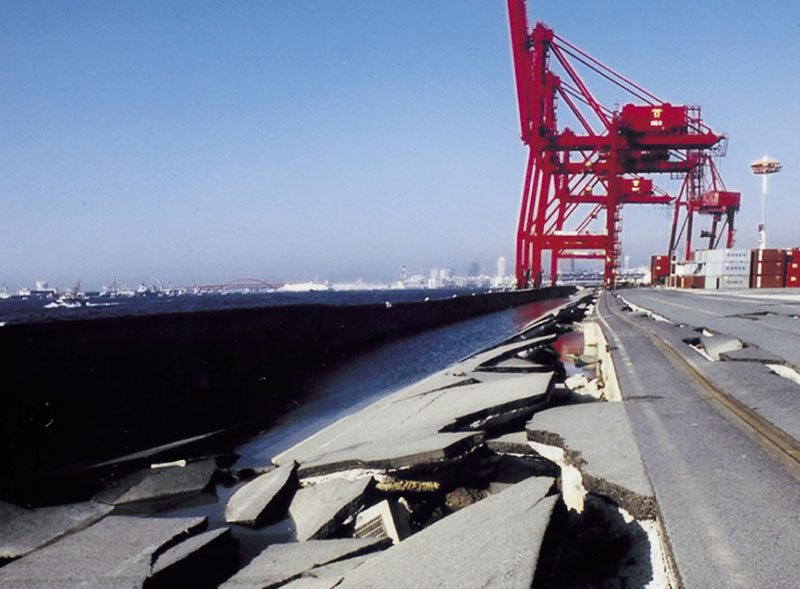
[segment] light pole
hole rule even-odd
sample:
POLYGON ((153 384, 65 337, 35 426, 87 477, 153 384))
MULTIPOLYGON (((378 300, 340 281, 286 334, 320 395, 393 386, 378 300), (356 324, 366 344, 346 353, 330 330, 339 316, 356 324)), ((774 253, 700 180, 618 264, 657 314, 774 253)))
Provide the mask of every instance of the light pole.
POLYGON ((761 159, 750 164, 750 168, 753 173, 758 175, 762 175, 762 201, 761 222, 758 227, 758 248, 762 250, 766 248, 766 214, 767 178, 769 174, 779 172, 783 165, 777 161, 769 159, 766 155, 761 159))

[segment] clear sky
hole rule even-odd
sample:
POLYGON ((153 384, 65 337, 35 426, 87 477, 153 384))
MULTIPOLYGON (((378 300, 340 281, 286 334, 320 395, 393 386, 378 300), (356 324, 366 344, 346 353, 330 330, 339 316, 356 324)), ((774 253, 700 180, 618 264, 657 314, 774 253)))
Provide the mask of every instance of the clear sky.
MULTIPOLYGON (((499 0, 182 2, 158 1, 8 1, 0 2, 0 282, 19 289, 41 279, 65 288, 81 278, 85 288, 98 288, 115 278, 131 287, 155 277, 172 286, 222 282, 243 276, 277 280, 393 280, 404 263, 411 274, 447 266, 464 273, 473 260, 491 270, 501 254, 513 265, 515 233, 526 152, 521 145, 505 3, 499 0)), ((748 163, 766 154, 783 162, 784 170, 771 178, 767 242, 772 246, 800 245, 797 144, 800 133, 800 4, 791 1, 528 2, 529 22, 544 21, 562 36, 667 101, 701 105, 706 123, 731 137, 721 170, 728 188, 744 193, 736 246, 755 246, 761 182, 748 171, 748 163)), ((635 265, 666 249, 671 212, 664 207, 624 209, 623 249, 635 265)))

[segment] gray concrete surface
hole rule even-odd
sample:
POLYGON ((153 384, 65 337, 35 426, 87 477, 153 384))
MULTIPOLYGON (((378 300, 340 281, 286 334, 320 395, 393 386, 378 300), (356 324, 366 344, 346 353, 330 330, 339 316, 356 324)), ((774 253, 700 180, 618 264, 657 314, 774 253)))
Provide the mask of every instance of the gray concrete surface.
POLYGON ((325 540, 312 540, 304 542, 271 545, 245 567, 220 586, 225 588, 242 587, 262 589, 281 585, 299 577, 306 571, 337 561, 355 557, 382 549, 390 543, 387 539, 349 539, 325 540))
POLYGON ((637 519, 653 519, 656 514, 655 498, 648 477, 644 470, 634 435, 629 423, 625 403, 599 402, 552 408, 537 414, 525 425, 529 440, 559 447, 567 451, 567 460, 581 472, 585 491, 611 498, 637 519))
POLYGON ((30 510, 0 501, 0 559, 15 559, 54 541, 63 536, 83 529, 107 515, 114 509, 110 506, 93 502, 45 507, 30 510))
POLYGON ((276 511, 281 498, 293 490, 289 487, 296 487, 297 483, 296 477, 297 465, 294 461, 290 461, 276 469, 258 476, 238 489, 226 504, 224 517, 227 522, 234 522, 253 526, 265 519, 274 519, 280 515, 276 511))
MULTIPOLYGON (((289 510, 299 542, 271 545, 225 582, 227 587, 270 587, 289 583, 294 587, 372 586, 529 587, 558 496, 557 466, 532 452, 521 429, 528 418, 551 402, 554 388, 561 391, 557 403, 572 402, 555 381, 564 373, 550 345, 556 337, 548 329, 561 330, 552 315, 528 326, 528 331, 389 396, 315 434, 272 460, 279 468, 242 486, 229 500, 227 518, 258 525, 277 488, 293 487, 295 462, 302 487, 295 493, 289 510), (324 536, 352 534, 352 528, 341 524, 363 507, 384 501, 401 502, 417 532, 387 551, 389 540, 361 539, 316 540, 324 536), (376 477, 393 476, 396 482, 373 489, 371 479, 357 468, 377 469, 376 477), (497 439, 483 447, 487 432, 497 439)), ((230 556, 231 532, 253 534, 261 532, 238 527, 201 533, 205 519, 110 517, 0 569, 0 585, 40 586, 70 578, 89 585, 139 586, 143 583, 180 586, 187 570, 221 562, 230 556), (89 562, 104 558, 107 550, 109 563, 91 570, 89 562)), ((139 471, 98 495, 104 501, 125 506, 128 512, 156 499, 184 498, 205 488, 216 468, 213 459, 180 467, 139 471)))
MULTIPOLYGON (((797 548, 800 544, 800 484, 782 467, 776 464, 730 420, 709 403, 705 392, 683 374, 640 330, 625 320, 658 330, 661 323, 623 313, 621 318, 611 312, 620 308, 619 299, 605 292, 597 306, 615 363, 628 416, 653 487, 682 582, 687 587, 793 587, 800 572, 797 548)), ((791 336, 785 332, 769 344, 765 328, 755 320, 737 315, 753 308, 750 303, 731 296, 709 297, 692 293, 633 291, 619 293, 641 305, 653 303, 652 310, 698 326, 704 325, 747 341, 758 339, 758 346, 768 344, 771 352, 793 356, 800 347, 787 353, 777 342, 791 336), (754 339, 746 326, 762 333, 754 339)), ((693 352, 699 365, 709 362, 693 352)), ((796 401, 785 410, 797 411, 796 401)))
POLYGON ((302 573, 301 577, 282 586, 286 589, 332 589, 337 586, 344 578, 348 574, 368 560, 376 555, 374 553, 360 556, 334 562, 333 563, 313 568, 302 573))
POLYGON ((213 586, 225 579, 232 571, 236 558, 236 544, 229 528, 219 528, 193 536, 168 549, 159 555, 153 564, 145 586, 149 588, 160 587, 168 588, 177 587, 206 587, 213 586))
MULTIPOLYGON (((777 293, 778 300, 770 300, 768 293, 750 292, 724 295, 721 300, 715 295, 698 296, 686 292, 686 300, 677 301, 675 291, 661 291, 646 289, 621 292, 622 296, 638 305, 648 303, 664 312, 667 318, 685 323, 691 319, 699 321, 710 314, 719 314, 726 310, 735 312, 729 317, 715 315, 714 326, 723 342, 732 336, 748 344, 745 348, 719 353, 719 362, 710 362, 681 343, 673 334, 678 328, 659 322, 645 322, 646 327, 662 337, 697 370, 713 383, 796 439, 800 441, 800 385, 755 363, 793 365, 792 359, 800 348, 800 330, 794 335, 792 329, 800 320, 791 318, 792 308, 787 309, 785 298, 797 299, 800 313, 800 295, 777 293), (788 328, 779 330, 770 323, 762 324, 774 316, 760 313, 774 313, 775 306, 785 310, 781 322, 788 328), (766 349, 749 341, 762 338, 768 340, 770 349, 766 349), (663 308, 651 301, 661 301, 663 308), (773 337, 768 336, 766 332, 773 332, 773 337), (664 305, 662 299, 669 303, 664 305)), ((692 326, 694 331, 702 326, 692 326)), ((706 337, 703 341, 714 340, 706 337)))
POLYGON ((94 499, 99 502, 117 505, 148 501, 155 501, 175 497, 181 497, 201 492, 208 486, 217 467, 214 458, 189 463, 184 466, 171 466, 141 470, 125 477, 115 482, 114 486, 97 494, 94 499))
POLYGON ((167 519, 109 516, 86 529, 62 539, 54 544, 33 552, 0 568, 0 587, 74 587, 78 586, 99 587, 140 587, 151 574, 151 568, 160 552, 184 536, 198 531, 205 523, 205 518, 173 518, 167 519))
POLYGON ((784 359, 795 367, 800 367, 800 347, 796 344, 800 336, 800 293, 793 289, 771 290, 721 291, 683 291, 664 289, 632 289, 620 292, 627 300, 657 313, 675 322, 700 327, 738 338, 744 342, 754 344, 784 359))
POLYGON ((333 479, 299 489, 296 493, 289 508, 289 512, 295 526, 298 541, 305 541, 311 539, 324 539, 331 536, 346 518, 354 514, 364 506, 364 495, 374 483, 372 477, 363 477, 353 481, 342 479, 333 479))
POLYGON ((557 497, 545 497, 554 480, 546 478, 531 478, 456 513, 438 522, 369 560, 347 575, 338 587, 344 589, 436 587, 440 589, 453 588, 463 589, 488 587, 530 589, 543 536, 557 497))
POLYGON ((525 375, 503 375, 504 378, 481 383, 471 379, 461 386, 436 387, 428 390, 412 387, 413 394, 403 390, 355 414, 345 418, 274 458, 273 462, 280 464, 293 460, 301 464, 301 474, 330 471, 353 466, 400 467, 438 459, 443 459, 468 450, 482 441, 482 436, 474 433, 454 432, 446 433, 446 429, 457 430, 480 429, 483 420, 539 406, 549 396, 552 373, 536 373, 525 375))

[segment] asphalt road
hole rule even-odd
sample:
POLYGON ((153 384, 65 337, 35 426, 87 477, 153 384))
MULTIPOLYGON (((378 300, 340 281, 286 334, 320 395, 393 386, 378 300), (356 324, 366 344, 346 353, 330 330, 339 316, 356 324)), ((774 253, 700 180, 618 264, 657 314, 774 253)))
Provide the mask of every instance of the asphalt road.
POLYGON ((727 291, 690 291, 659 289, 633 289, 619 292, 626 300, 655 312, 675 322, 708 329, 734 336, 748 343, 756 345, 775 354, 800 368, 800 288, 795 294, 794 289, 727 291))
MULTIPOLYGON (((699 328, 734 336, 769 351, 793 365, 800 367, 800 296, 758 292, 714 294, 644 289, 614 293, 603 293, 598 304, 598 313, 613 355, 628 415, 653 488, 678 572, 685 587, 794 587, 800 577, 800 488, 798 470, 777 461, 758 435, 720 405, 697 378, 698 373, 719 388, 733 388, 740 397, 750 392, 740 384, 751 371, 760 376, 748 388, 760 388, 760 381, 767 379, 768 369, 758 362, 711 362, 683 343, 681 337, 699 328), (675 323, 665 323, 624 309, 626 301, 660 314, 675 323)), ((781 407, 771 407, 789 421, 800 421, 800 385, 773 374, 769 386, 780 399, 781 407)))

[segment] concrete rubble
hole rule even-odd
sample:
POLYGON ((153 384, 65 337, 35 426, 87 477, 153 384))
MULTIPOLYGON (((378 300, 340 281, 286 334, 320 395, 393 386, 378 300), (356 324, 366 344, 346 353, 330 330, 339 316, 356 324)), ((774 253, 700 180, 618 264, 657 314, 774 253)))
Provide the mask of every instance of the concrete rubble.
POLYGON ((372 477, 365 477, 354 481, 343 479, 334 479, 305 487, 297 491, 289 508, 290 515, 294 523, 298 540, 321 539, 331 537, 348 517, 353 516, 363 507, 364 495, 373 484, 372 477))
POLYGON ((179 499, 193 494, 202 492, 209 484, 217 468, 214 458, 187 463, 183 461, 165 466, 160 466, 135 472, 117 481, 109 488, 97 494, 93 500, 103 503, 118 505, 157 501, 169 499, 179 499))
MULTIPOLYGON (((540 579, 564 579, 564 562, 579 562, 593 552, 585 537, 601 542, 607 532, 623 547, 601 571, 579 581, 591 586, 611 583, 608 570, 635 568, 625 579, 644 579, 650 573, 639 552, 649 552, 646 536, 634 520, 654 518, 655 502, 626 420, 624 403, 598 402, 614 397, 608 390, 613 377, 607 350, 593 339, 579 357, 585 371, 570 377, 555 347, 561 334, 582 329, 580 322, 592 311, 593 293, 566 303, 523 328, 518 334, 340 420, 275 457, 260 469, 264 473, 241 485, 224 504, 224 521, 251 527, 247 534, 257 534, 271 521, 291 522, 296 542, 272 543, 246 561, 236 559, 234 537, 242 527, 220 527, 204 532, 204 518, 125 517, 107 514, 110 508, 184 498, 208 489, 217 468, 213 457, 126 475, 94 498, 108 506, 88 505, 86 522, 40 534, 4 535, 7 557, 18 559, 0 568, 0 586, 74 585, 141 586, 191 586, 324 588, 339 587, 514 587, 551 586, 540 579), (195 572, 217 564, 224 576, 199 578, 195 572), (581 494, 582 513, 570 509, 569 488, 581 494)), ((20 523, 29 515, 6 509, 20 523)))
POLYGON ((743 348, 742 342, 736 338, 719 334, 714 334, 708 335, 704 333, 700 337, 700 342, 708 355, 715 361, 719 361, 721 354, 725 354, 737 351, 743 348))
POLYGON ((0 586, 7 587, 71 587, 79 585, 113 587, 141 587, 153 572, 153 568, 169 548, 201 530, 206 524, 205 518, 174 518, 168 519, 109 516, 94 525, 0 568, 0 586))
POLYGON ((297 483, 296 477, 297 463, 291 461, 272 471, 260 475, 243 486, 229 499, 225 509, 225 518, 227 522, 244 524, 254 526, 261 522, 277 519, 285 513, 285 502, 295 490, 297 483))
POLYGON ((553 446, 565 452, 566 462, 580 472, 583 487, 587 492, 607 497, 638 519, 653 519, 656 514, 654 494, 644 469, 628 419, 624 403, 583 404, 553 408, 536 414, 526 426, 528 438, 540 453, 548 451, 541 446, 553 446))
POLYGON ((547 478, 531 478, 439 521, 366 562, 344 578, 339 588, 420 587, 459 588, 466 587, 506 587, 531 588, 540 548, 557 496, 546 497, 554 481, 547 478))
POLYGON ((4 502, 0 502, 0 561, 16 559, 36 549, 51 543, 59 538, 81 530, 109 514, 114 509, 109 506, 93 502, 56 506, 43 507, 29 510, 4 502))
POLYGON ((236 551, 236 544, 229 528, 220 528, 195 535, 166 550, 153 564, 150 575, 144 585, 149 588, 160 587, 169 588, 181 586, 201 587, 206 586, 214 586, 221 582, 235 570, 237 564, 236 551))
POLYGON ((332 589, 338 586, 346 576, 369 559, 374 557, 377 553, 373 553, 342 560, 304 571, 300 577, 282 586, 288 589, 332 589))
POLYGON ((251 587, 265 588, 276 587, 298 578, 304 573, 327 564, 373 552, 386 547, 389 543, 384 539, 369 538, 367 539, 312 540, 305 542, 282 544, 273 544, 258 556, 248 565, 224 583, 221 587, 251 587))

